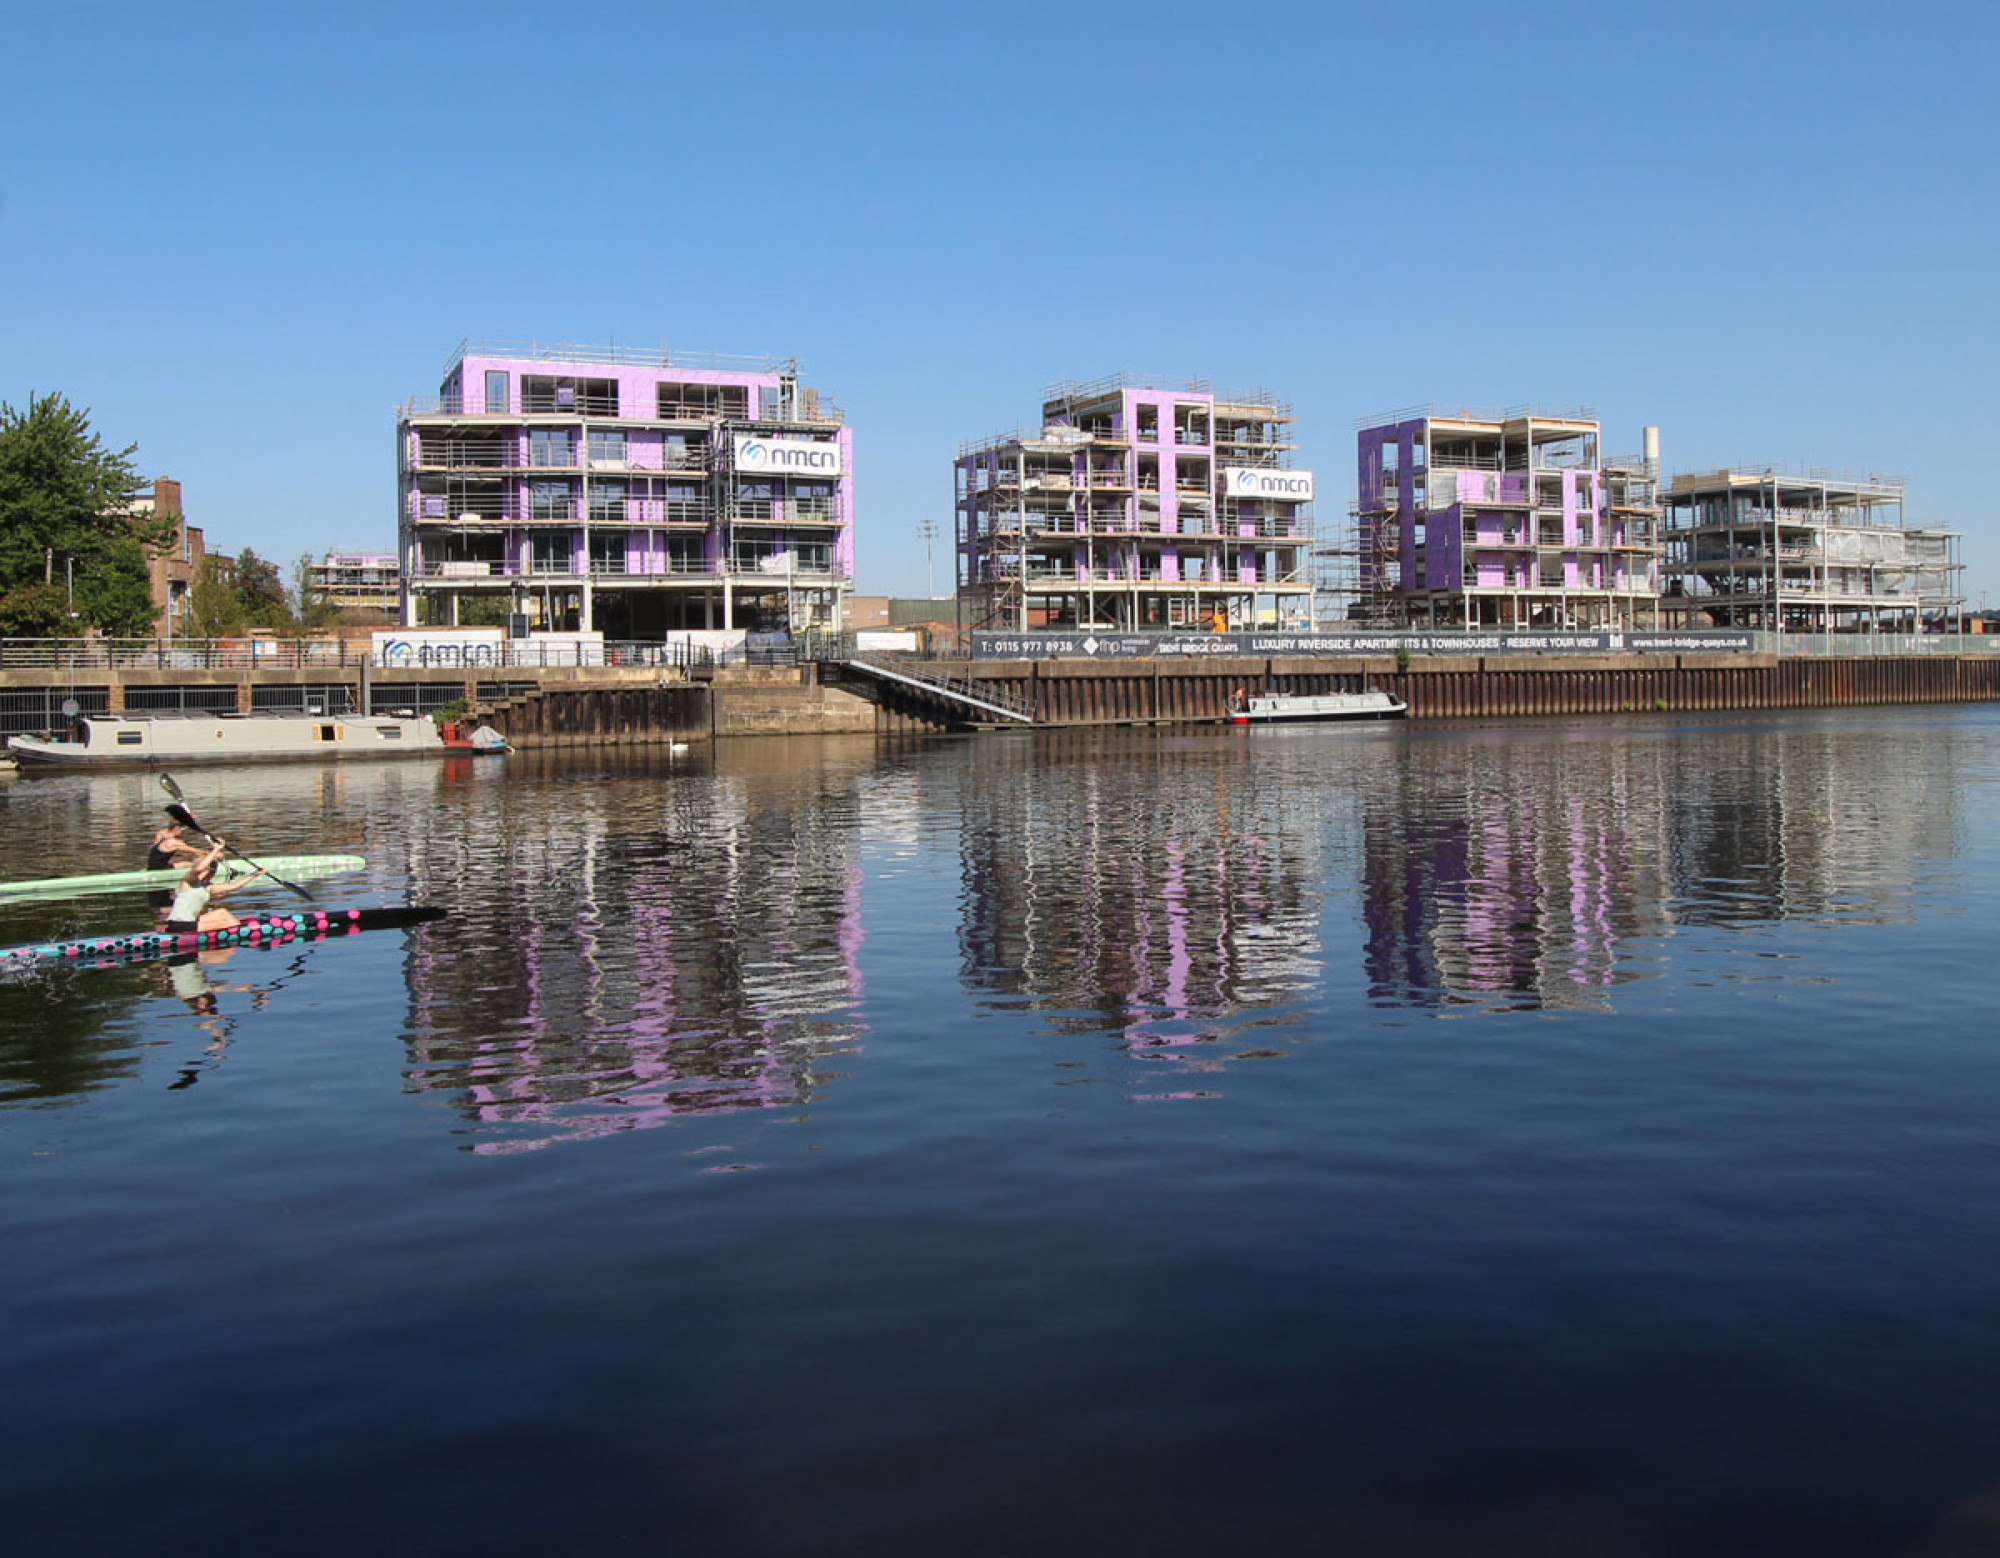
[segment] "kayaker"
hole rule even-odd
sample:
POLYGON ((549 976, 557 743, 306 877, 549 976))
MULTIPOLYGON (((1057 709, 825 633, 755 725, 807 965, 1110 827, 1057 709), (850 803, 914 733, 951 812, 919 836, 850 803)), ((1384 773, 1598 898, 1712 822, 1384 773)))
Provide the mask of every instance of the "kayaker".
POLYGON ((230 929, 242 922, 226 908, 211 907, 211 901, 237 891, 266 873, 261 866, 240 879, 224 883, 214 882, 216 867, 226 850, 226 840, 213 839, 209 850, 198 859, 186 874, 169 910, 164 929, 174 933, 205 932, 230 929))
POLYGON ((184 868, 203 853, 202 848, 186 837, 186 825, 176 819, 160 829, 153 835, 147 856, 145 869, 151 871, 184 868))

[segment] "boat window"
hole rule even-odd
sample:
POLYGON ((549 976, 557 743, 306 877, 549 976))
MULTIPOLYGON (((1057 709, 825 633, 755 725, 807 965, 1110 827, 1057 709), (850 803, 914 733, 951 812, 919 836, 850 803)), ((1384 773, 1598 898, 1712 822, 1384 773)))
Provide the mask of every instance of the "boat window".
POLYGON ((132 745, 143 744, 144 733, 140 731, 117 731, 116 736, 116 744, 123 745, 132 745))
POLYGON ((316 740, 329 742, 338 740, 337 727, 332 724, 322 724, 317 727, 316 740))
POLYGON ((397 726, 376 727, 378 736, 386 740, 401 740, 403 733, 402 729, 397 726))

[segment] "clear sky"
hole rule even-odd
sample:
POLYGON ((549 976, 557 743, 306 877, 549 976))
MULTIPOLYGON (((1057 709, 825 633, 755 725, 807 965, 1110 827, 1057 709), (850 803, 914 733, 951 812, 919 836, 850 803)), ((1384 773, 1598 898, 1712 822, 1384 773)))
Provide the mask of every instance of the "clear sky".
POLYGON ((1965 530, 1968 596, 2000 605, 2000 532, 1992 497, 2000 354, 2000 4, 1296 5, 1273 3, 436 5, 362 1, 329 7, 87 4, 12 8, 0 41, 0 400, 61 391, 149 473, 176 476, 212 548, 289 561, 331 545, 394 546, 394 408, 431 393, 461 337, 789 355, 846 409, 856 437, 858 590, 925 594, 924 517, 950 535, 950 461, 960 442, 1033 421, 1045 383, 1121 371, 1281 392, 1299 415, 1300 463, 1320 473, 1320 529, 1345 520, 1357 416, 1415 403, 1596 409, 1608 452, 1637 452, 1642 425, 1659 424, 1668 471, 1768 462, 1907 476, 1910 520, 1965 530))

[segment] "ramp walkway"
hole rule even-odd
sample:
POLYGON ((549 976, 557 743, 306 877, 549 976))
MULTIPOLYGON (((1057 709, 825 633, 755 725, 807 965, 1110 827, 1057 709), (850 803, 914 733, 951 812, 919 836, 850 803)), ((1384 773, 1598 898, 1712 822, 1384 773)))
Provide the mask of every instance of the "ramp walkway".
POLYGON ((964 676, 956 676, 932 663, 893 655, 848 653, 838 662, 846 672, 909 689, 943 703, 972 725, 1034 725, 1034 708, 1009 692, 990 683, 964 676))
POLYGON ((968 725, 986 727, 1031 726, 1036 723, 1035 709, 1029 701, 993 683, 953 673, 932 661, 897 652, 859 652, 851 634, 814 634, 804 642, 802 657, 837 670, 843 677, 876 684, 878 688, 893 687, 922 699, 947 717, 968 725))

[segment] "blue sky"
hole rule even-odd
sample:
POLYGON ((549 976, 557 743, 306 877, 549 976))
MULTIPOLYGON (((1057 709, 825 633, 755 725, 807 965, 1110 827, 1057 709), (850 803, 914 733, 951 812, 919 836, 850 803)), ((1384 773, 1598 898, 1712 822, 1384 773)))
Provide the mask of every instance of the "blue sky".
POLYGON ((1964 529, 1968 595, 2000 605, 2000 526, 1991 515, 2000 242, 2000 3, 1893 9, 1808 5, 1040 5, 382 5, 363 0, 301 17, 281 6, 16 7, 0 62, 0 400, 60 390, 152 473, 176 476, 212 547, 289 560, 334 544, 394 544, 394 408, 437 389, 440 366, 463 336, 794 355, 855 426, 861 591, 924 593, 923 517, 950 531, 950 459, 960 442, 1033 420, 1044 383, 1120 371, 1278 390, 1293 402, 1324 530, 1345 515, 1356 416, 1419 402, 1595 408, 1617 453, 1659 423, 1667 470, 1772 462, 1907 476, 1912 520, 1964 529))

